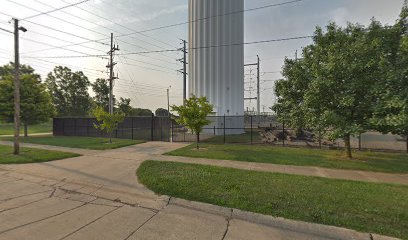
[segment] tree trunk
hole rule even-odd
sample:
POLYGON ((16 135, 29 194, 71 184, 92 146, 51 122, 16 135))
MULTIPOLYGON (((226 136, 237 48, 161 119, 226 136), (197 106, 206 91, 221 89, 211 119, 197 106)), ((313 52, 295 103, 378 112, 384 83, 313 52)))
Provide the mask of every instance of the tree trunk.
POLYGON ((109 141, 111 145, 112 143, 112 132, 110 132, 109 135, 109 141))
POLYGON ((28 137, 28 126, 25 122, 24 125, 24 137, 28 137))
POLYGON ((199 149, 200 135, 200 134, 201 133, 197 133, 197 146, 196 147, 198 151, 199 149))
POLYGON ((350 140, 350 135, 347 135, 344 139, 345 144, 346 156, 350 159, 352 159, 351 145, 350 140))
POLYGON ((406 137, 406 151, 408 154, 408 134, 406 137))

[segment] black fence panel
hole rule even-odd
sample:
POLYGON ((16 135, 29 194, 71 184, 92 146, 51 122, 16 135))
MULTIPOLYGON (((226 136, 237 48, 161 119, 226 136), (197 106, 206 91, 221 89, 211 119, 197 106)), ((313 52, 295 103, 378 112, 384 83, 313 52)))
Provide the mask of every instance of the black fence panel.
MULTIPOLYGON (((274 116, 265 115, 257 116, 246 115, 244 116, 208 116, 209 124, 204 127, 200 137, 200 141, 205 143, 222 144, 228 143, 243 144, 265 144, 281 146, 311 147, 314 148, 343 148, 345 143, 341 140, 331 141, 325 137, 330 130, 326 130, 322 132, 313 132, 302 129, 294 129, 287 126, 283 123, 278 122, 274 116)), ((182 142, 192 142, 196 141, 196 135, 191 133, 186 127, 177 124, 175 120, 168 117, 164 117, 149 116, 147 117, 127 117, 118 126, 118 130, 113 133, 114 138, 132 139, 149 141, 182 142)), ((373 131, 364 133, 360 136, 351 138, 351 145, 353 149, 365 150, 368 149, 376 150, 407 151, 407 138, 395 135, 387 134, 382 134, 373 131)), ((95 118, 54 118, 53 123, 53 134, 56 136, 69 136, 108 137, 106 133, 100 131, 93 126, 98 123, 95 118)))

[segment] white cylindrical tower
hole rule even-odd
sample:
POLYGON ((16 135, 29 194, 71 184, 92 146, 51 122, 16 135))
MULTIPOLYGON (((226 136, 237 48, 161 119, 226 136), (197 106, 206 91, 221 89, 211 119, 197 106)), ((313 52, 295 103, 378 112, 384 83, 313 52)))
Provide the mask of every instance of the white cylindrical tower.
POLYGON ((199 97, 205 95, 214 106, 214 111, 216 116, 244 116, 244 48, 243 44, 244 38, 244 0, 189 0, 189 80, 189 95, 193 94, 199 97))

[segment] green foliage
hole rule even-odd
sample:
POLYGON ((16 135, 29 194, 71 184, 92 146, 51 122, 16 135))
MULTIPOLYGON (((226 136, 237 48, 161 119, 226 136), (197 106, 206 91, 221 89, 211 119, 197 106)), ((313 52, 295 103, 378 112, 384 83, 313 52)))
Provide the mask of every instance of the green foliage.
POLYGON ((385 133, 408 134, 408 53, 407 26, 406 21, 408 13, 406 5, 401 14, 401 18, 393 27, 383 26, 374 19, 368 27, 355 24, 349 24, 343 28, 338 26, 334 23, 330 23, 325 31, 317 26, 313 39, 314 43, 304 48, 302 54, 302 59, 298 60, 286 59, 283 69, 284 79, 278 81, 275 86, 278 103, 272 108, 278 115, 279 119, 294 128, 304 128, 324 133, 332 139, 344 138, 347 154, 351 159, 350 137, 358 135, 368 130, 377 130, 385 133))
MULTIPOLYGON (((14 75, 14 64, 15 63, 11 62, 9 64, 2 66, 0 66, 0 80, 9 75, 14 75)), ((35 75, 36 78, 40 78, 40 75, 38 75, 34 73, 34 69, 30 66, 28 65, 20 64, 20 74, 23 75, 27 74, 30 75, 35 75)))
POLYGON ((171 110, 177 112, 179 116, 174 119, 179 124, 189 129, 192 133, 197 135, 197 149, 199 141, 199 136, 202 131, 203 127, 211 123, 206 117, 213 111, 213 106, 208 101, 206 97, 202 97, 198 98, 194 95, 189 99, 185 101, 184 105, 180 106, 173 105, 171 110))
POLYGON ((130 103, 131 101, 131 99, 129 98, 120 98, 120 99, 117 105, 118 105, 118 110, 122 113, 126 115, 124 116, 130 116, 132 112, 132 108, 130 103))
POLYGON ((49 73, 46 80, 47 87, 52 96, 52 100, 55 107, 57 111, 57 116, 86 116, 89 114, 92 104, 91 98, 88 92, 88 88, 90 85, 88 78, 81 72, 73 72, 67 67, 58 66, 54 68, 53 72, 49 73))
POLYGON ((93 100, 96 105, 97 106, 102 107, 105 111, 109 111, 109 85, 108 80, 104 79, 96 79, 96 81, 95 82, 91 84, 92 89, 95 94, 95 95, 93 98, 93 100))
POLYGON ((169 116, 169 113, 167 109, 159 108, 155 111, 155 116, 164 117, 165 117, 169 116))
MULTIPOLYGON (((25 66, 25 70, 21 76, 20 105, 20 115, 22 124, 27 126, 46 122, 55 115, 55 111, 51 101, 51 96, 46 90, 45 84, 41 82, 40 75, 34 74, 34 70, 30 66, 25 66)), ((6 72, 8 71, 1 70, 7 75, 1 76, 2 81, 0 81, 0 119, 6 122, 14 122, 14 76, 6 72)), ((8 69, 11 67, 7 65, 1 68, 8 69)))
POLYGON ((99 130, 104 131, 108 134, 110 139, 110 143, 112 143, 112 134, 117 128, 119 123, 123 121, 125 117, 126 116, 122 113, 116 113, 110 114, 100 107, 97 107, 97 108, 93 110, 93 114, 96 118, 99 123, 100 124, 94 124, 94 127, 99 130))
POLYGON ((129 116, 133 117, 142 116, 150 116, 148 117, 152 116, 153 112, 149 109, 133 108, 132 107, 131 113, 130 111, 129 116))

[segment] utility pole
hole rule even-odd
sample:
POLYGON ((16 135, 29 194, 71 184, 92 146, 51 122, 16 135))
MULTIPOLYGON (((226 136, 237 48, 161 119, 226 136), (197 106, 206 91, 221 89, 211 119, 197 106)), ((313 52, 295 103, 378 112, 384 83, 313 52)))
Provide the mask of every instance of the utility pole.
MULTIPOLYGON (((257 97, 253 98, 252 97, 248 98, 244 98, 244 100, 252 100, 256 99, 257 101, 257 115, 260 116, 261 109, 260 102, 260 59, 258 54, 257 57, 257 61, 256 63, 246 64, 243 66, 257 66, 257 97)), ((258 116, 258 124, 260 123, 260 119, 258 116)))
POLYGON ((168 89, 167 87, 167 104, 168 116, 170 116, 170 96, 169 95, 170 93, 169 92, 171 87, 170 85, 168 89))
POLYGON ((187 81, 187 52, 187 42, 186 40, 182 40, 183 47, 178 50, 183 52, 183 57, 182 59, 178 59, 179 62, 183 63, 183 69, 179 70, 178 71, 183 74, 183 104, 187 98, 187 91, 186 87, 187 81))
POLYGON ((260 59, 258 54, 257 56, 257 110, 258 120, 259 118, 261 109, 260 108, 260 59))
POLYGON ((107 67, 109 70, 109 75, 110 73, 109 80, 109 113, 113 115, 114 105, 113 88, 114 80, 118 78, 114 76, 114 67, 117 63, 116 64, 113 60, 115 51, 119 51, 119 46, 114 45, 113 40, 113 33, 111 33, 111 41, 110 50, 108 53, 110 57, 110 61, 107 67))
POLYGON ((19 42, 19 32, 20 30, 24 32, 28 30, 23 27, 19 27, 19 23, 18 19, 13 19, 14 21, 14 37, 15 53, 14 72, 15 76, 14 85, 14 155, 19 155, 20 151, 19 143, 20 127, 20 75, 19 42))

